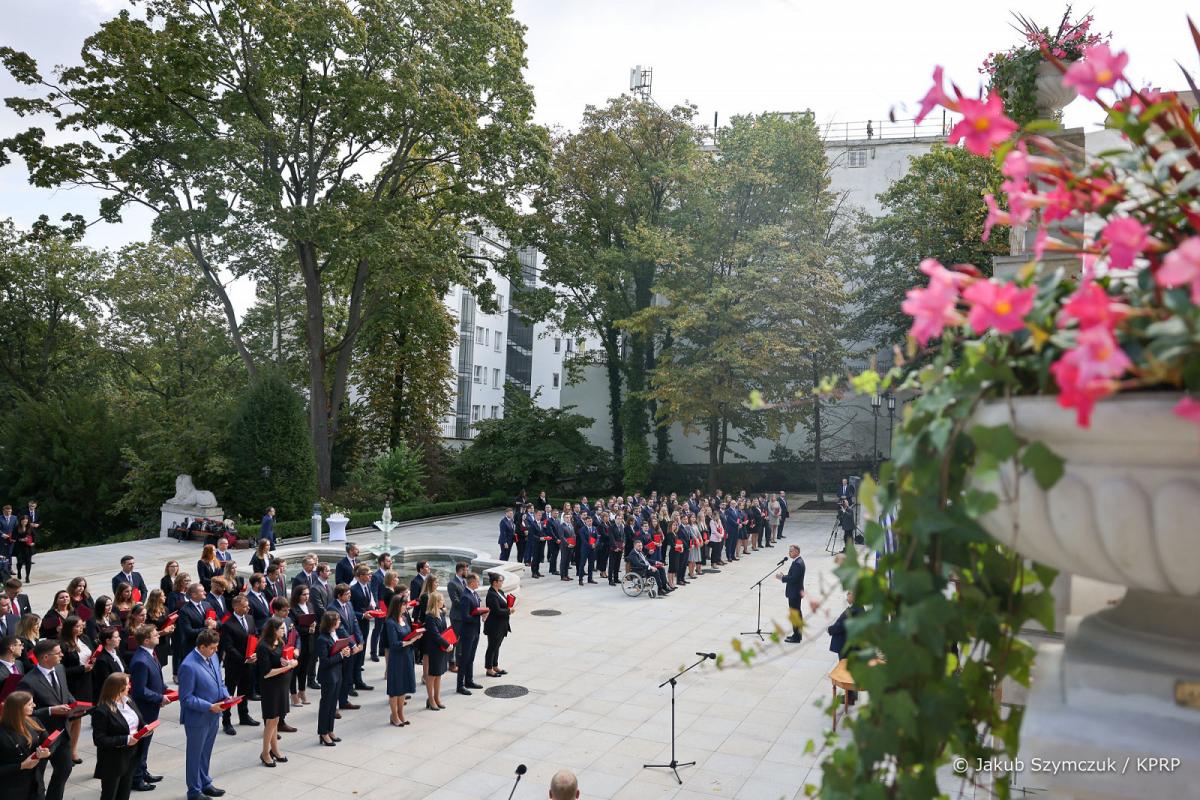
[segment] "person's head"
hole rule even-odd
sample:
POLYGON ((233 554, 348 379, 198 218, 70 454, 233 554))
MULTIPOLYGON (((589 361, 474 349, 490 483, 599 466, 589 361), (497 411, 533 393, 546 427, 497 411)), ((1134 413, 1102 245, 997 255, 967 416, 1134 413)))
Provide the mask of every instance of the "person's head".
POLYGON ((115 628, 102 628, 99 634, 99 639, 98 646, 104 649, 114 651, 118 649, 120 642, 120 631, 115 628))
POLYGON ((316 567, 317 559, 311 555, 305 557, 302 562, 302 568, 305 573, 312 573, 316 567))
POLYGON ((357 544, 351 543, 346 544, 346 549, 347 555, 351 558, 356 558, 359 553, 359 548, 357 544))
POLYGON ((165 611, 165 595, 160 588, 155 588, 149 592, 145 604, 147 616, 153 618, 157 618, 164 615, 165 611))
POLYGON ((201 561, 210 562, 216 558, 216 549, 214 545, 210 544, 207 544, 203 546, 201 557, 201 561))
POLYGON ((19 594, 23 584, 18 578, 13 577, 5 581, 4 586, 5 593, 9 598, 14 598, 19 594))
POLYGON ((172 591, 177 593, 186 594, 191 582, 190 575, 181 572, 176 575, 175 576, 172 581, 172 591))
POLYGON ((437 592, 433 592, 428 595, 426 613, 432 615, 439 615, 443 608, 444 602, 441 593, 437 592))
POLYGON ((2 513, 6 516, 11 515, 12 510, 12 506, 9 504, 5 504, 2 508, 2 513))
POLYGON ((70 605, 70 596, 66 590, 58 590, 55 594, 52 606, 53 609, 57 611, 64 611, 69 609, 70 605))
POLYGON ((98 702, 102 705, 113 707, 119 702, 123 701, 128 693, 129 685, 129 676, 122 672, 114 672, 107 677, 102 685, 98 702))
POLYGON ((132 592, 133 588, 130 583, 118 583, 114 591, 114 603, 122 606, 131 604, 133 600, 132 592))
POLYGON ((271 647, 277 646, 283 639, 285 627, 284 621, 278 617, 272 617, 264 625, 261 635, 261 639, 271 647))
POLYGON ((319 579, 324 581, 328 581, 330 570, 330 565, 323 563, 319 563, 316 568, 316 573, 319 579))
POLYGON ((155 648, 158 645, 160 637, 156 627, 148 624, 142 624, 137 627, 134 632, 135 640, 139 647, 155 648))
POLYGON ((500 590, 503 584, 503 576, 498 573, 489 573, 488 575, 490 588, 500 590))
POLYGON ((33 652, 37 660, 38 665, 47 669, 52 669, 58 665, 61 661, 62 655, 62 649, 59 641, 55 639, 42 639, 35 644, 33 652))
POLYGON ((250 588, 256 592, 262 592, 265 587, 266 580, 264 574, 255 572, 252 575, 249 581, 250 588))
POLYGON ((276 509, 273 507, 269 507, 266 509, 266 513, 268 516, 275 517, 276 513, 276 509))
POLYGON ((0 717, 0 726, 22 736, 27 746, 32 744, 35 733, 43 730, 42 726, 33 717, 35 704, 31 693, 22 690, 18 690, 13 692, 5 699, 0 717))
POLYGON ((245 594, 237 594, 231 603, 234 613, 240 616, 245 616, 249 611, 249 600, 245 594))
POLYGON ((223 552, 228 549, 228 540, 223 536, 219 538, 216 544, 216 549, 223 552))
POLYGON ((23 651, 23 645, 19 637, 14 633, 0 638, 0 660, 10 663, 14 662, 19 659, 23 651))
POLYGON ((268 565, 266 572, 266 579, 271 582, 275 581, 279 578, 280 570, 279 564, 277 562, 273 562, 268 565))
POLYGON ((298 583, 293 588, 290 598, 290 602, 291 606, 304 605, 308 604, 309 594, 309 587, 302 583, 298 583))
POLYGON ((468 562, 462 561, 457 561, 455 567, 455 573, 460 577, 464 577, 467 573, 469 566, 468 562))
POLYGON ((388 588, 395 588, 399 583, 399 574, 395 571, 390 569, 384 574, 383 581, 383 585, 388 588))
POLYGON ((290 604, 287 598, 281 596, 277 596, 271 600, 271 611, 273 616, 279 618, 286 617, 290 609, 290 604))
POLYGON ((38 502, 35 500, 28 500, 28 509, 35 510, 38 506, 38 502))
POLYGON ((407 609, 407 596, 397 591, 392 597, 388 604, 387 613, 388 618, 396 621, 400 621, 400 619, 407 609))
POLYGON ((571 771, 563 769, 559 771, 552 777, 548 796, 550 800, 575 800, 580 797, 577 778, 571 771))
POLYGON ((270 541, 267 539, 260 539, 256 547, 256 555, 265 559, 270 550, 270 541))
POLYGON ((428 573, 422 588, 422 594, 429 594, 436 593, 439 585, 436 576, 428 573))
POLYGON ((219 646, 220 636, 216 630, 205 628, 198 633, 196 641, 196 650, 206 659, 211 658, 216 652, 219 646))
POLYGON ((513 509, 509 508, 505 510, 505 516, 509 519, 511 520, 514 516, 513 509))
POLYGON ((7 616, 13 613, 12 600, 5 595, 0 596, 0 617, 7 616))
POLYGON ((342 619, 336 611, 326 611, 322 616, 320 623, 320 633, 325 634, 333 634, 338 628, 342 619))
POLYGON ((418 561, 416 566, 417 572, 423 576, 428 576, 431 570, 430 569, 427 561, 418 561))
POLYGON ((146 622, 147 615, 144 604, 138 603, 132 606, 127 616, 126 627, 132 630, 137 626, 146 622))
POLYGON ((23 517, 18 520, 18 531, 24 533, 28 531, 29 527, 29 522, 28 518, 23 517))
POLYGON ((222 576, 215 576, 210 580, 211 593, 215 595, 224 595, 228 589, 228 584, 222 576))
POLYGON ((466 575, 465 579, 468 589, 475 591, 478 589, 480 581, 478 574, 473 572, 466 575))
POLYGON ((192 602, 203 602, 207 596, 207 591, 201 582, 195 582, 190 584, 188 590, 188 595, 192 602))
POLYGON ((636 551, 641 552, 643 548, 643 543, 641 539, 635 539, 633 543, 634 548, 636 551))
POLYGON ((230 560, 224 563, 223 572, 227 585, 231 588, 236 585, 237 571, 238 569, 236 561, 230 560))
POLYGON ((67 617, 63 622, 61 630, 58 638, 65 648, 72 650, 78 649, 78 637, 83 634, 85 627, 84 621, 79 617, 73 614, 67 617))
POLYGON ((841 480, 841 484, 845 487, 848 483, 848 479, 844 477, 841 480))
POLYGON ((67 591, 72 600, 82 600, 88 597, 88 587, 86 579, 80 576, 72 579, 68 584, 67 591))
POLYGON ((365 564, 359 564, 355 569, 354 574, 355 578, 359 583, 364 584, 368 583, 370 581, 371 571, 370 567, 365 564))
POLYGON ((795 544, 790 544, 788 551, 789 557, 793 558, 797 558, 800 554, 800 550, 799 546, 795 544))
POLYGON ((378 566, 385 571, 391 568, 392 562, 392 556, 387 553, 383 553, 378 558, 378 566))
POLYGON ((41 621, 41 616, 34 613, 27 613, 20 618, 18 625, 18 633, 21 637, 30 641, 35 641, 39 638, 41 621))
POLYGON ((350 591, 350 587, 346 584, 339 583, 334 587, 333 594, 335 599, 341 603, 345 603, 349 601, 350 591))

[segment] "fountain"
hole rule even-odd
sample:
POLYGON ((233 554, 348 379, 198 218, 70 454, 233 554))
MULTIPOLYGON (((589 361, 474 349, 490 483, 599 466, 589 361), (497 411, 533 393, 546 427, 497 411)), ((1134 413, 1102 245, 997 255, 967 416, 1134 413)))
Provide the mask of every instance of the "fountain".
POLYGON ((379 546, 368 548, 368 552, 377 559, 384 554, 395 557, 400 553, 400 549, 393 549, 390 539, 391 532, 399 525, 392 519, 391 502, 391 494, 390 491, 382 513, 382 519, 372 524, 383 533, 383 539, 379 546))

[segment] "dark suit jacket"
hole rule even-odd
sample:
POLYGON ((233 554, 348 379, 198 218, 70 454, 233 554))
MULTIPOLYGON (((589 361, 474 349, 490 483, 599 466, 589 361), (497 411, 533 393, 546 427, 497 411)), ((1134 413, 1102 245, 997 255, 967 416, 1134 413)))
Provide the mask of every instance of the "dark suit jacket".
POLYGON ((477 593, 469 588, 464 588, 459 605, 455 608, 460 609, 460 616, 455 620, 461 627, 464 635, 479 637, 481 628, 481 616, 471 616, 471 611, 480 607, 481 603, 477 593))
POLYGON ((516 530, 516 523, 506 516, 501 518, 500 523, 498 544, 502 546, 511 546, 515 540, 516 530))
MULTIPOLYGON (((0 728, 0 781, 5 787, 6 797, 18 798, 24 800, 41 796, 39 789, 49 759, 43 760, 34 769, 22 770, 19 765, 30 756, 47 734, 34 730, 32 743, 27 743, 23 737, 5 728, 0 728)), ((56 746, 65 746, 56 742, 56 746)))
POLYGON ((349 556, 345 556, 335 565, 335 584, 339 584, 343 583, 350 585, 354 580, 354 570, 356 565, 352 564, 351 560, 349 556))
POLYGON ((378 600, 374 596, 369 583, 365 585, 356 580, 351 584, 350 591, 351 604, 354 610, 356 619, 360 627, 366 627, 364 624, 366 611, 369 610, 369 601, 374 598, 378 609, 378 600))
POLYGON ((25 614, 32 613, 32 609, 28 595, 24 593, 18 593, 12 600, 12 612, 19 617, 25 614))
POLYGON ((128 575, 122 570, 113 577, 111 582, 114 595, 116 594, 117 588, 121 583, 128 583, 141 592, 142 601, 144 602, 148 595, 147 587, 140 573, 135 571, 128 575))
POLYGON ((104 682, 109 675, 115 672, 127 672, 130 667, 126 653, 119 653, 120 665, 116 662, 108 651, 103 651, 97 658, 91 673, 92 687, 93 687, 92 696, 98 698, 104 682))
MULTIPOLYGON (((177 621, 176 635, 182 637, 183 649, 185 653, 194 648, 198 634, 205 629, 205 613, 197 610, 193 602, 189 599, 179 610, 177 621)), ((207 604, 203 604, 205 611, 211 607, 207 604)))
POLYGON ((424 576, 418 574, 413 577, 410 583, 410 599, 419 599, 423 589, 425 580, 424 576))
POLYGON ((147 723, 158 719, 163 696, 167 690, 162 674, 162 666, 143 648, 139 647, 132 655, 128 667, 130 675, 130 698, 147 723))
POLYGON ((275 545, 276 539, 274 531, 274 518, 268 514, 264 516, 261 522, 259 536, 259 540, 266 539, 272 543, 272 547, 275 545))
MULTIPOLYGON (((106 705, 98 704, 92 712, 92 737, 97 753, 97 761, 94 773, 95 778, 114 782, 136 767, 139 746, 127 744, 130 734, 127 722, 119 711, 106 705)), ((138 718, 137 726, 140 728, 146 723, 135 702, 130 704, 138 718)))
POLYGON ((311 581, 308 574, 302 570, 293 577, 290 583, 290 587, 294 590, 297 585, 303 585, 311 587, 316 581, 316 572, 314 571, 311 575, 311 581))
POLYGON ((837 653, 840 659, 845 657, 846 641, 847 637, 846 624, 847 619, 858 615, 864 612, 863 607, 856 605, 852 605, 843 611, 832 625, 828 629, 831 639, 829 648, 831 652, 837 653))
POLYGON ((484 633, 490 636, 498 634, 506 634, 511 632, 510 613, 507 602, 501 592, 493 588, 489 588, 486 598, 486 605, 490 611, 484 624, 484 633))
POLYGON ((34 717, 48 730, 63 730, 66 726, 67 716, 51 716, 50 711, 51 706, 72 703, 75 699, 68 688, 64 669, 60 663, 54 670, 58 685, 58 692, 54 690, 38 668, 26 673, 18 685, 18 689, 30 692, 33 696, 35 706, 34 717))
POLYGON ((0 618, 0 637, 8 635, 16 635, 19 616, 15 614, 10 614, 0 618))
POLYGON ((805 575, 805 564, 801 555, 794 559, 784 580, 786 597, 791 605, 798 606, 803 593, 803 587, 805 575))
POLYGON ((271 615, 269 604, 269 600, 263 595, 257 596, 251 592, 247 592, 247 596, 251 613, 255 622, 256 632, 261 631, 263 627, 271 615))

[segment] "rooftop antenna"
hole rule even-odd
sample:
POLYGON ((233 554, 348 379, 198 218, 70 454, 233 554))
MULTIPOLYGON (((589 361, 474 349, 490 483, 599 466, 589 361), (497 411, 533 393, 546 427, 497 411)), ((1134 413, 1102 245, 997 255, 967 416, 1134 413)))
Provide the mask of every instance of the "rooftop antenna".
POLYGON ((652 67, 644 67, 641 65, 637 65, 630 70, 629 90, 632 94, 644 101, 649 101, 651 96, 652 86, 653 71, 652 67))

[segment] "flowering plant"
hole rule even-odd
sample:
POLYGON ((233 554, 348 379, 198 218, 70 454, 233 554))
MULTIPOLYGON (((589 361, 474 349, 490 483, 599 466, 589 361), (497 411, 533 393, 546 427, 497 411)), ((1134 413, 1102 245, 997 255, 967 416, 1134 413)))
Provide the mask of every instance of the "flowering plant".
POLYGON ((1071 7, 1068 5, 1053 34, 1047 27, 1040 28, 1024 17, 1017 15, 1018 29, 1023 35, 1024 43, 999 53, 989 53, 978 72, 989 76, 989 90, 1001 98, 1008 115, 1022 125, 1037 118, 1035 92, 1037 67, 1045 61, 1046 54, 1062 62, 1073 62, 1081 58, 1086 50, 1107 41, 1110 35, 1103 35, 1091 31, 1093 18, 1090 14, 1077 21, 1071 21, 1071 7))
MULTIPOLYGON (((877 797, 928 798, 947 793, 945 764, 987 764, 992 758, 1017 756, 1021 712, 1004 706, 999 689, 1008 679, 1028 685, 1035 652, 1016 635, 1032 619, 1052 630, 1054 570, 1028 561, 988 535, 979 522, 1001 499, 971 483, 971 478, 1008 463, 1047 490, 1063 475, 1063 461, 1043 443, 1023 439, 1010 425, 984 426, 973 421, 980 404, 1019 395, 1050 394, 1085 427, 1096 404, 1121 391, 1177 392, 1174 413, 1200 424, 1200 142, 1196 114, 1175 94, 1136 88, 1124 77, 1127 55, 1095 42, 1067 64, 1047 47, 1043 55, 1080 94, 1099 105, 1126 146, 1080 164, 1081 153, 1010 118, 993 90, 978 98, 966 97, 936 69, 920 115, 942 106, 962 116, 949 140, 997 161, 1005 180, 999 198, 987 197, 990 225, 1028 224, 1037 231, 1032 259, 1011 280, 989 277, 975 265, 922 262, 926 283, 909 291, 902 308, 912 318, 907 355, 920 357, 911 368, 901 363, 883 375, 869 369, 851 380, 864 395, 890 390, 911 396, 878 485, 866 478, 858 494, 872 521, 865 526, 868 549, 879 554, 871 567, 859 563, 853 547, 836 573, 866 611, 848 622, 848 669, 870 698, 848 722, 852 736, 825 758, 820 793, 825 798, 861 797, 865 786, 877 797), (1051 269, 1049 254, 1071 266, 1051 269)), ((1005 798, 1009 777, 975 773, 968 765, 955 774, 1005 798)))

